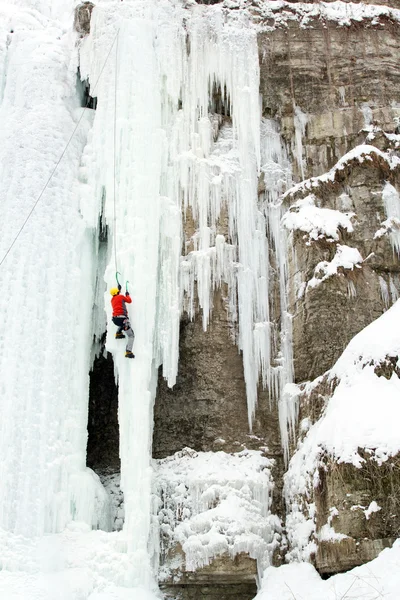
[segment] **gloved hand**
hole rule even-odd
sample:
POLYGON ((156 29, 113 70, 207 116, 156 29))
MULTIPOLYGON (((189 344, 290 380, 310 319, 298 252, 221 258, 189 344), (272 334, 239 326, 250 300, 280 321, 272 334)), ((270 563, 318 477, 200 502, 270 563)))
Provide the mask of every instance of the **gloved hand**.
POLYGON ((122 285, 118 284, 118 290, 121 291, 121 286, 122 285))
POLYGON ((128 290, 126 290, 125 295, 128 296, 130 295, 128 290))

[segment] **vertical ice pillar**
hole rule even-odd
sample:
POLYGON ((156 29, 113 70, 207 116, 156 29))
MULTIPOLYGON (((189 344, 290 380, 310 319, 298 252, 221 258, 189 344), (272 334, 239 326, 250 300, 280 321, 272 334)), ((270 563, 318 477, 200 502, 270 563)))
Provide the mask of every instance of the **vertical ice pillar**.
MULTIPOLYGON (((171 82, 163 79, 161 68, 163 57, 158 53, 162 44, 153 2, 124 5, 119 13, 94 9, 92 19, 91 34, 82 46, 81 69, 95 85, 104 63, 105 78, 100 79, 95 92, 98 102, 92 137, 90 177, 97 202, 105 195, 105 216, 111 233, 113 253, 105 274, 108 289, 115 285, 115 270, 119 271, 124 293, 127 279, 133 303, 128 306, 130 319, 135 333, 134 360, 125 358, 124 342, 114 339, 114 328, 111 322, 110 294, 106 292, 105 303, 109 323, 107 349, 112 352, 118 378, 121 473, 121 487, 124 493, 125 507, 124 539, 132 568, 125 578, 130 585, 153 585, 148 547, 150 530, 150 496, 153 407, 159 362, 166 361, 165 369, 172 382, 176 371, 179 322, 178 266, 181 246, 180 237, 181 215, 176 198, 166 196, 175 189, 168 181, 168 123, 171 118, 171 82)), ((176 27, 172 18, 172 26, 166 25, 163 39, 175 43, 169 33, 176 27)), ((168 54, 163 61, 173 61, 173 55, 168 54)))
POLYGON ((278 325, 278 338, 277 342, 278 354, 276 366, 271 368, 271 374, 270 381, 273 394, 279 403, 279 418, 282 444, 287 458, 289 439, 289 430, 294 424, 296 417, 296 400, 289 385, 293 380, 292 322, 288 307, 288 258, 287 235, 281 224, 283 209, 281 201, 281 194, 291 185, 291 168, 279 132, 277 125, 273 120, 262 120, 262 171, 264 176, 265 190, 265 208, 270 242, 275 252, 275 267, 278 275, 279 295, 279 307, 280 321, 278 325))
POLYGON ((24 26, 24 11, 12 16, 23 23, 10 35, 11 24, 6 21, 7 43, 1 44, 0 139, 0 196, 1 200, 0 259, 10 250, 0 268, 0 314, 0 408, 2 417, 0 425, 0 527, 28 537, 61 530, 70 519, 81 518, 92 524, 94 500, 99 484, 85 467, 88 382, 90 347, 92 287, 92 238, 79 212, 79 188, 77 174, 89 123, 85 117, 68 147, 68 142, 82 113, 76 93, 76 60, 74 38, 64 34, 60 23, 28 15, 29 27, 24 26), (44 187, 63 152, 63 157, 45 191, 44 187), (36 202, 38 202, 25 227, 20 230, 36 202))

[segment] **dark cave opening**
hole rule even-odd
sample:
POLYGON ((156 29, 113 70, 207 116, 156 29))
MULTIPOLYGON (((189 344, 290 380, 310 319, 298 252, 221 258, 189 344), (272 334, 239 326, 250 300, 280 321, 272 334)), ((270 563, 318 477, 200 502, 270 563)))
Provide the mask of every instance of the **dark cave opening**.
POLYGON ((119 444, 118 401, 118 389, 114 377, 114 366, 112 355, 108 352, 95 358, 90 375, 88 427, 87 460, 87 465, 99 474, 120 471, 119 444))
POLYGON ((95 358, 90 372, 88 424, 87 459, 87 464, 99 477, 110 498, 111 514, 111 524, 113 531, 122 529, 124 518, 123 494, 120 488, 119 424, 118 419, 118 389, 114 376, 114 365, 111 353, 104 352, 105 333, 101 339, 102 347, 102 352, 95 358))

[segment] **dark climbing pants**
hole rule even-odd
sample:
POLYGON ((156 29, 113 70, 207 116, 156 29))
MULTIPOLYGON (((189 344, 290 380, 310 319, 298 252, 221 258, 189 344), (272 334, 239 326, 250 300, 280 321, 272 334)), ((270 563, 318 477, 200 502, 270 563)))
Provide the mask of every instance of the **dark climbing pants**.
POLYGON ((124 331, 128 338, 126 349, 126 351, 132 351, 133 344, 134 340, 134 333, 131 327, 128 317, 122 316, 112 317, 113 322, 118 328, 117 333, 121 333, 124 331))

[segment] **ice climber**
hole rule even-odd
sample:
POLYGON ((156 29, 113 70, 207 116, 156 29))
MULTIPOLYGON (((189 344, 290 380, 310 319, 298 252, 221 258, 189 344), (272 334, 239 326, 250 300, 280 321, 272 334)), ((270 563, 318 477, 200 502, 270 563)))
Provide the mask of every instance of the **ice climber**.
POLYGON ((132 301, 128 291, 125 292, 125 295, 120 294, 121 287, 119 284, 117 288, 110 289, 110 293, 112 297, 111 302, 113 311, 112 316, 112 321, 118 328, 114 338, 119 339, 125 338, 123 331, 127 334, 128 340, 126 348, 125 357, 130 358, 134 358, 134 353, 133 355, 132 350, 134 339, 134 333, 129 322, 127 309, 126 307, 126 303, 130 304, 132 301))

